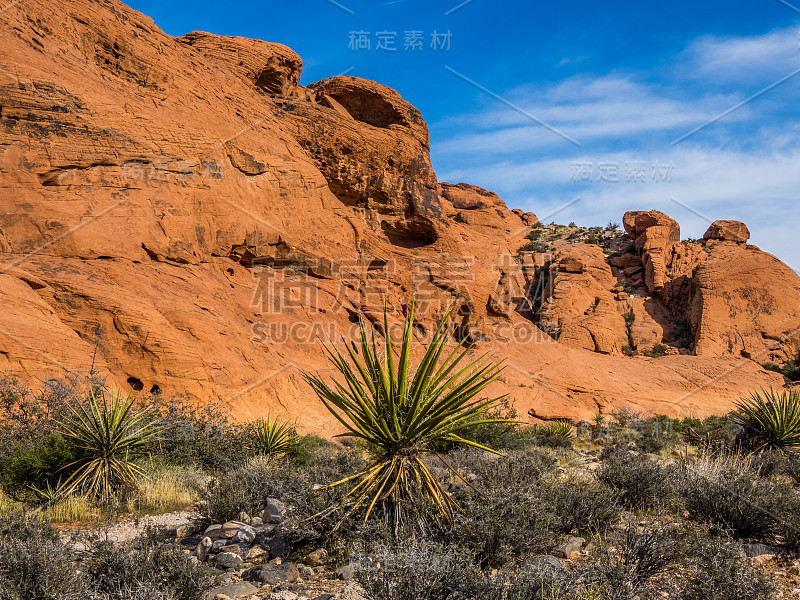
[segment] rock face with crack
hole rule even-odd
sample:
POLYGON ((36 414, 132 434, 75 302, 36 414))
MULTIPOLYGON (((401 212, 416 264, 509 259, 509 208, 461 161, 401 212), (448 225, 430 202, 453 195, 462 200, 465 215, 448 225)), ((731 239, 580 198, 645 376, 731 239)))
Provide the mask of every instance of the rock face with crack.
POLYGON ((517 252, 538 220, 534 213, 509 210, 497 194, 463 183, 439 183, 430 161, 427 126, 420 112, 389 87, 354 77, 335 77, 300 87, 301 58, 281 44, 195 32, 176 38, 163 33, 150 19, 118 2, 24 0, 0 14, 4 36, 0 51, 0 287, 0 368, 35 377, 94 370, 105 373, 113 385, 142 392, 185 393, 199 403, 221 396, 241 420, 277 412, 296 416, 303 431, 330 433, 331 418, 299 376, 298 368, 327 369, 319 339, 351 339, 360 315, 380 328, 384 299, 395 325, 415 301, 418 339, 423 342, 449 308, 453 341, 465 339, 510 365, 489 392, 509 393, 519 409, 545 416, 593 416, 598 408, 632 404, 645 411, 717 413, 750 387, 782 384, 779 376, 749 362, 723 378, 744 350, 755 358, 763 345, 787 356, 794 342, 786 337, 798 323, 790 301, 798 279, 778 261, 741 242, 744 229, 722 224, 702 245, 679 244, 677 223, 654 210, 625 220, 634 246, 615 263, 590 248, 566 249, 555 257, 517 252), (671 337, 676 314, 687 315, 698 356, 623 357, 622 342, 671 337), (640 277, 647 294, 632 299, 613 286, 640 277), (755 271, 766 295, 754 297, 755 271), (637 316, 632 327, 626 318, 630 307, 637 316), (671 403, 696 387, 676 408, 671 403))

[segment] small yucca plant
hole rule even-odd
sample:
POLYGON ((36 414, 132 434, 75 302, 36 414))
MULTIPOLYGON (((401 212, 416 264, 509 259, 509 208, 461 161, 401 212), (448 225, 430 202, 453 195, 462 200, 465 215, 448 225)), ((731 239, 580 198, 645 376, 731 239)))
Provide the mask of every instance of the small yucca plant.
POLYGON ((532 428, 535 435, 546 437, 556 437, 568 440, 573 440, 575 435, 572 429, 572 425, 570 421, 566 419, 558 419, 545 425, 537 424, 533 425, 532 428))
POLYGON ((344 342, 350 360, 333 347, 325 345, 330 360, 345 380, 330 384, 317 376, 304 373, 305 378, 328 409, 348 431, 341 435, 363 440, 373 449, 377 459, 366 470, 328 486, 332 487, 349 482, 357 482, 347 495, 352 505, 348 515, 363 505, 367 506, 364 521, 368 519, 375 505, 381 503, 395 525, 424 497, 431 501, 439 518, 448 522, 458 507, 454 500, 447 494, 422 460, 425 454, 436 455, 450 472, 464 480, 433 448, 447 442, 466 444, 499 454, 493 450, 459 436, 458 432, 476 424, 510 422, 505 419, 487 417, 487 411, 496 408, 502 397, 491 399, 475 399, 501 372, 500 366, 492 363, 487 355, 465 363, 468 351, 463 342, 448 351, 448 311, 413 374, 410 368, 414 311, 413 304, 406 316, 401 345, 396 363, 389 329, 388 316, 384 308, 385 341, 381 352, 374 333, 368 338, 362 319, 360 323, 360 355, 344 342))
POLYGON ((90 497, 104 501, 108 501, 121 486, 135 482, 142 472, 132 461, 161 430, 153 422, 154 414, 148 410, 133 412, 133 400, 130 394, 124 398, 121 394, 114 395, 110 403, 102 391, 98 394, 92 392, 88 404, 70 408, 70 413, 59 425, 60 432, 80 450, 84 457, 67 466, 78 468, 64 483, 63 490, 67 495, 80 489, 90 497))
POLYGON ((255 429, 255 442, 258 450, 263 454, 269 456, 281 456, 290 452, 297 442, 298 438, 295 427, 289 423, 284 421, 277 417, 272 420, 269 416, 265 419, 259 419, 256 424, 255 429))
POLYGON ((749 399, 743 399, 736 403, 737 409, 731 416, 732 420, 743 428, 741 439, 753 451, 773 449, 781 452, 800 449, 800 393, 785 391, 777 393, 771 387, 769 391, 753 392, 749 399))

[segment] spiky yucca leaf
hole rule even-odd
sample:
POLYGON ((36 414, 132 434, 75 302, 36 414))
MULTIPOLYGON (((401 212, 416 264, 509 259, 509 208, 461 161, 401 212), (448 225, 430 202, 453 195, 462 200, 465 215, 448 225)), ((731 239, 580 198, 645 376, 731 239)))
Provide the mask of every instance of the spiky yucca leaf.
POLYGON ((124 397, 120 394, 114 394, 110 403, 103 391, 96 395, 93 391, 86 406, 70 407, 70 414, 59 425, 60 432, 84 453, 84 457, 68 466, 78 466, 77 471, 64 482, 65 493, 72 493, 81 488, 91 498, 109 500, 120 486, 134 482, 142 472, 132 461, 149 441, 159 433, 161 429, 152 422, 154 415, 149 409, 133 413, 133 400, 130 394, 124 397))
POLYGON ((434 504, 438 517, 450 521, 457 506, 420 458, 425 454, 435 454, 453 474, 464 480, 432 447, 436 442, 451 441, 497 452, 457 435, 461 430, 477 424, 511 422, 505 419, 487 417, 487 411, 497 406, 502 397, 491 399, 475 399, 500 373, 501 365, 492 363, 487 355, 467 362, 469 349, 462 343, 448 350, 448 310, 413 374, 410 367, 414 311, 413 304, 406 316, 401 343, 396 361, 389 328, 388 313, 384 308, 384 339, 381 352, 373 330, 371 336, 367 335, 363 320, 360 321, 360 355, 345 342, 347 357, 330 345, 325 346, 329 359, 343 377, 343 382, 334 380, 330 384, 318 376, 303 372, 304 377, 327 408, 348 431, 344 435, 362 440, 377 449, 378 458, 367 470, 337 482, 328 487, 356 481, 348 496, 353 503, 349 515, 362 505, 367 505, 365 522, 378 502, 388 503, 395 507, 414 504, 416 490, 421 490, 434 504))
POLYGON ((755 451, 774 449, 781 451, 800 449, 800 393, 785 391, 778 393, 771 388, 767 391, 753 392, 749 399, 742 399, 736 404, 737 409, 732 415, 733 421, 744 428, 749 435, 747 441, 755 451))
POLYGON ((272 419, 268 416, 264 419, 259 419, 256 424, 255 431, 255 440, 259 451, 269 456, 282 456, 289 452, 297 442, 298 438, 295 427, 289 423, 284 421, 277 417, 272 419))

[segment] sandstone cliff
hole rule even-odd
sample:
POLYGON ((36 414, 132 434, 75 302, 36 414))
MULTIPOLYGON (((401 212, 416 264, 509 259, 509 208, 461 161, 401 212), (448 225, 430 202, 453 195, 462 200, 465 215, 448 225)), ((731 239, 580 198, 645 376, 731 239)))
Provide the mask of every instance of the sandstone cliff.
POLYGON ((0 14, 0 367, 36 377, 99 370, 124 389, 187 394, 200 403, 219 396, 243 419, 278 411, 296 417, 302 429, 330 433, 330 419, 299 376, 299 368, 327 370, 318 340, 348 338, 360 314, 375 322, 386 298, 396 321, 415 298, 422 341, 447 308, 455 307, 454 339, 466 338, 506 360, 507 368, 495 391, 509 393, 523 415, 588 417, 623 405, 645 412, 698 415, 723 412, 737 396, 753 387, 784 384, 782 376, 763 370, 756 361, 787 358, 797 349, 799 279, 785 264, 743 243, 747 230, 728 223, 711 230, 702 248, 680 243, 676 223, 661 213, 637 213, 625 219, 629 248, 610 257, 595 248, 565 247, 552 257, 517 253, 537 221, 535 214, 509 210, 497 195, 472 185, 439 183, 430 163, 428 129, 420 112, 387 86, 354 77, 336 77, 299 87, 302 60, 282 44, 196 32, 173 39, 150 19, 114 0, 21 1, 0 14), (691 351, 661 358, 623 355, 623 346, 672 341, 677 318, 691 323, 691 351), (641 293, 631 298, 614 285, 639 276, 641 293))

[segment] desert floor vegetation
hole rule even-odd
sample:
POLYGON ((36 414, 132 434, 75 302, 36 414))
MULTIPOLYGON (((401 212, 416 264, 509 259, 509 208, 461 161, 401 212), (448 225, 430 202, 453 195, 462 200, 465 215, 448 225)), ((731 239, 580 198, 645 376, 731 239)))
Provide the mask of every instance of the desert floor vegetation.
POLYGON ((15 377, 1 376, 0 446, 0 599, 127 598, 201 599, 243 584, 257 598, 366 598, 372 600, 538 599, 787 598, 800 583, 800 456, 794 447, 797 395, 760 390, 730 415, 700 419, 613 413, 582 423, 523 424, 508 402, 482 398, 480 379, 497 371, 489 362, 450 365, 462 352, 431 355, 423 373, 401 360, 390 365, 366 334, 359 357, 372 357, 361 373, 353 357, 333 356, 362 387, 350 386, 349 405, 319 379, 319 389, 346 423, 360 410, 371 411, 375 426, 363 414, 352 435, 334 442, 297 434, 290 422, 277 417, 250 424, 234 423, 219 406, 196 408, 175 397, 119 397, 92 380, 50 382, 36 393, 15 377), (128 441, 120 474, 74 484, 94 459, 89 445, 77 439, 74 419, 82 416, 98 435, 115 429, 128 441), (187 515, 182 522, 117 539, 106 530, 116 522, 135 522, 160 514, 187 515), (57 417, 16 429, 9 419, 39 403, 57 417), (449 408, 463 418, 432 422, 408 407, 418 389, 417 410, 449 408), (445 391, 464 382, 477 393, 447 404, 445 391), (381 472, 397 450, 415 466, 381 472), (424 424, 407 453, 402 442, 414 423, 424 424), (388 493, 403 484, 400 495, 388 493))

